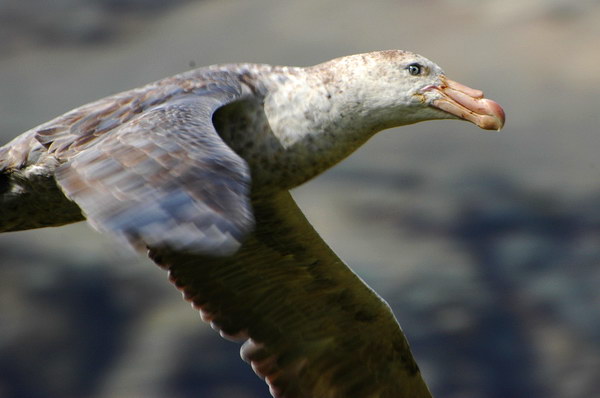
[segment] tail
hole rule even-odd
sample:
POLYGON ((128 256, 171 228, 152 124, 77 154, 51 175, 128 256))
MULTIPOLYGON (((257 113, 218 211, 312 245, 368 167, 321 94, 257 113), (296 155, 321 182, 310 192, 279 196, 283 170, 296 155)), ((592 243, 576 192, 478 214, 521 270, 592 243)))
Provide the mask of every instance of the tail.
POLYGON ((6 232, 62 225, 79 221, 84 219, 78 206, 67 198, 58 186, 54 177, 54 171, 58 165, 58 161, 46 153, 43 148, 32 136, 25 134, 17 138, 0 149, 0 232, 6 232))

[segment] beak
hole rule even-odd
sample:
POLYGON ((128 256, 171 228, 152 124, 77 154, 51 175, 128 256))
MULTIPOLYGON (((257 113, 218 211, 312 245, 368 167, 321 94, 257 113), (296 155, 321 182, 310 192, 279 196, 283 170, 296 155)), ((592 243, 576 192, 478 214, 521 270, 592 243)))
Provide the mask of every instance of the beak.
POLYGON ((504 126, 505 120, 505 114, 501 106, 494 101, 484 98, 483 92, 466 86, 442 76, 442 84, 439 86, 430 86, 425 90, 437 90, 442 94, 442 98, 432 101, 431 105, 434 107, 456 116, 461 119, 469 121, 483 129, 492 130, 499 130, 504 126))

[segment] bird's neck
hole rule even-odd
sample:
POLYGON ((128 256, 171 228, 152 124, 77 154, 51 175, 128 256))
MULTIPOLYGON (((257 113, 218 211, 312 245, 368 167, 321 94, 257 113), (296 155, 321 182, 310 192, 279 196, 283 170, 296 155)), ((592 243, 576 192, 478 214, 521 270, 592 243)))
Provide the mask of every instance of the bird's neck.
POLYGON ((303 171, 303 177, 299 172, 297 182, 301 183, 325 171, 345 158, 361 146, 378 131, 386 127, 364 114, 364 107, 360 100, 360 94, 351 92, 347 84, 337 81, 338 77, 326 70, 320 73, 312 68, 297 68, 292 71, 286 71, 283 83, 275 73, 275 77, 280 82, 271 89, 264 100, 264 111, 273 135, 284 152, 284 161, 303 171))
POLYGON ((360 87, 340 80, 340 76, 330 69, 319 69, 312 68, 287 68, 284 72, 285 78, 280 78, 277 70, 268 78, 278 83, 270 87, 265 99, 265 112, 273 131, 284 147, 289 148, 298 145, 307 145, 313 149, 316 144, 324 149, 333 145, 336 147, 359 146, 376 132, 386 127, 382 125, 375 115, 370 115, 364 104, 360 87))
POLYGON ((257 65, 243 66, 241 75, 248 88, 246 99, 227 106, 217 112, 214 121, 221 135, 230 146, 248 162, 253 172, 253 183, 287 189, 297 186, 321 173, 350 155, 376 132, 385 128, 376 118, 366 117, 359 93, 354 93, 347 89, 348 84, 337 81, 337 77, 326 69, 321 72, 310 68, 276 67, 257 65))

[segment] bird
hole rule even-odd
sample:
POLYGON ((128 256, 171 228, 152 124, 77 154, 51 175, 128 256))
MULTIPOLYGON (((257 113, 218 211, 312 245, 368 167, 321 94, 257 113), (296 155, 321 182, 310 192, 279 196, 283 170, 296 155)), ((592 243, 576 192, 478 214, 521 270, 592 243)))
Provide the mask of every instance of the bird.
POLYGON ((206 321, 225 338, 241 342, 241 356, 267 384, 274 398, 424 398, 432 396, 412 355, 409 344, 390 307, 331 250, 307 220, 288 192, 343 160, 381 130, 436 119, 466 120, 485 130, 501 130, 506 116, 500 104, 484 97, 483 92, 451 80, 437 64, 417 54, 400 50, 385 50, 340 57, 308 68, 245 63, 212 65, 188 71, 84 105, 28 131, 0 148, 0 232, 58 226, 84 220, 132 250, 143 253, 168 272, 168 277, 206 321))

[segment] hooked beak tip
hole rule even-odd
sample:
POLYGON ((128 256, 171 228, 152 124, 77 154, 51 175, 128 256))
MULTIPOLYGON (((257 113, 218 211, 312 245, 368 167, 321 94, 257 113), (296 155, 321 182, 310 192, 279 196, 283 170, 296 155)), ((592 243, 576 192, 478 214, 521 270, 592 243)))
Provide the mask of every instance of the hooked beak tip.
POLYGON ((437 89, 442 95, 442 97, 433 101, 431 105, 461 119, 469 121, 486 130, 501 130, 505 123, 505 113, 502 107, 495 101, 485 98, 482 91, 474 89, 444 77, 441 86, 432 87, 427 89, 437 89))

